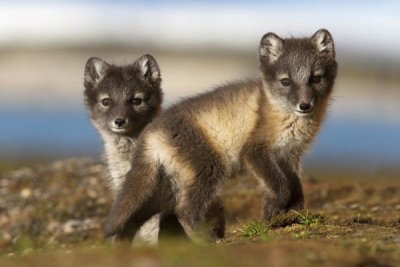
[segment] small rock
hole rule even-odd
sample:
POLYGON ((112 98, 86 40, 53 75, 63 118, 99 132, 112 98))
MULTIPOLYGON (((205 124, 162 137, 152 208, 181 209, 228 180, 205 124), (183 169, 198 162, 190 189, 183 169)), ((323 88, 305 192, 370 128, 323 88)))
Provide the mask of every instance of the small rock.
POLYGON ((12 237, 10 233, 6 232, 2 232, 2 239, 7 241, 11 241, 12 239, 12 237))
POLYGON ((393 237, 393 241, 397 243, 400 243, 400 235, 397 235, 393 237))
POLYGON ((99 223, 94 220, 90 219, 86 219, 84 220, 70 220, 64 223, 60 226, 62 232, 66 234, 69 234, 77 232, 86 231, 94 229, 98 229, 100 227, 99 223))
POLYGON ((87 190, 87 194, 90 198, 94 199, 98 197, 98 193, 94 190, 93 189, 89 189, 87 190))
POLYGON ((375 206, 371 208, 372 213, 373 212, 376 212, 380 210, 380 207, 379 206, 375 206))
POLYGON ((331 207, 332 205, 330 203, 326 203, 324 204, 323 205, 323 209, 327 209, 331 207))
POLYGON ((0 216, 0 226, 3 226, 9 223, 10 220, 8 216, 7 215, 4 215, 0 216))
POLYGON ((23 188, 20 192, 20 197, 24 199, 25 199, 29 198, 32 194, 32 190, 29 188, 23 188))
POLYGON ((355 203, 353 205, 352 203, 349 207, 350 209, 354 209, 353 210, 358 208, 359 206, 359 204, 355 203))
POLYGON ((54 221, 52 221, 49 223, 48 224, 46 228, 48 232, 53 232, 59 227, 59 223, 54 221))
POLYGON ((365 235, 364 231, 358 231, 354 233, 351 235, 355 237, 360 237, 365 235))
POLYGON ((98 184, 98 178, 94 177, 90 177, 88 180, 90 185, 94 186, 98 184))
POLYGON ((81 226, 82 225, 82 221, 76 220, 69 220, 60 226, 62 232, 68 234, 76 232, 81 226))

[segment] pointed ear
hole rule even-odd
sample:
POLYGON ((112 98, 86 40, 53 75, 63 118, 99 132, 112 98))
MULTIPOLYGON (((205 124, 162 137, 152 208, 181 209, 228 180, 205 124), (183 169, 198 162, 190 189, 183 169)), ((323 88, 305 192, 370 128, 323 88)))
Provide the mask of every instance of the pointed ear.
POLYGON ((105 74, 106 74, 109 67, 108 63, 99 58, 93 57, 89 59, 88 60, 85 67, 84 76, 84 83, 85 87, 94 87, 103 79, 105 74))
POLYGON ((144 80, 145 81, 158 85, 161 83, 161 76, 160 69, 157 62, 156 61, 153 56, 149 54, 144 54, 146 55, 142 55, 139 59, 138 58, 134 64, 134 65, 139 71, 140 78, 144 80))
POLYGON ((283 40, 274 33, 271 32, 264 35, 261 40, 259 50, 260 60, 267 60, 267 62, 272 63, 274 62, 282 55, 283 51, 283 40))
POLYGON ((335 56, 334 42, 332 37, 330 33, 325 29, 319 29, 311 38, 311 39, 314 44, 319 52, 326 55, 334 58, 335 56))

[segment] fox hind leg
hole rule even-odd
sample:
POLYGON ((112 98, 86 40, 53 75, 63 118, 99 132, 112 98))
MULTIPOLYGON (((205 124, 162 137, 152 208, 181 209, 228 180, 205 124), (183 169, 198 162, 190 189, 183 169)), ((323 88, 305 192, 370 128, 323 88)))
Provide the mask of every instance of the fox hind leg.
POLYGON ((217 197, 217 191, 220 184, 226 176, 226 174, 221 164, 215 164, 215 160, 213 164, 201 169, 193 179, 191 185, 183 189, 182 196, 178 201, 176 209, 177 218, 182 225, 187 235, 196 242, 196 239, 202 239, 206 241, 211 241, 219 237, 223 236, 225 222, 222 205, 217 197), (206 223, 214 220, 214 225, 206 223))

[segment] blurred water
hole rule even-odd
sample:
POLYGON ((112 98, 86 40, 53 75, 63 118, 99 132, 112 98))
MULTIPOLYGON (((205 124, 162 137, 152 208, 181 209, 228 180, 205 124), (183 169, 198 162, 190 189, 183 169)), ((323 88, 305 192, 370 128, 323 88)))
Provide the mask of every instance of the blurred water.
MULTIPOLYGON (((101 154, 101 142, 96 131, 92 126, 83 108, 72 111, 59 111, 8 109, 2 108, 0 112, 1 129, 0 134, 0 156, 3 161, 24 160, 51 160, 80 155, 98 156, 101 154)), ((327 120, 311 151, 306 158, 306 165, 313 167, 329 166, 334 168, 353 167, 362 167, 366 169, 374 169, 386 166, 397 166, 400 162, 400 123, 385 121, 337 117, 332 116, 327 120)))
POLYGON ((101 143, 96 131, 92 126, 83 109, 71 111, 49 110, 27 110, 10 108, 4 109, 0 109, 0 121, 2 126, 0 132, 0 156, 4 161, 23 160, 28 160, 57 159, 71 156, 92 155, 97 155, 101 150, 101 143))

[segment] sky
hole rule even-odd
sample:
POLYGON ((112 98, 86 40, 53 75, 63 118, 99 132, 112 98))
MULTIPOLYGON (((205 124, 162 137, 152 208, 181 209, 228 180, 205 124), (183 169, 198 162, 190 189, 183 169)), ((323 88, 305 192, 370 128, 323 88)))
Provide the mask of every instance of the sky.
POLYGON ((32 1, 0 1, 0 47, 24 47, 56 45, 82 45, 90 43, 113 43, 129 45, 149 44, 163 48, 187 48, 212 47, 245 50, 252 50, 264 33, 272 31, 284 36, 297 35, 309 35, 323 27, 329 29, 337 41, 338 47, 354 55, 382 56, 388 58, 400 59, 400 1, 317 1, 254 1, 122 1, 32 1))

